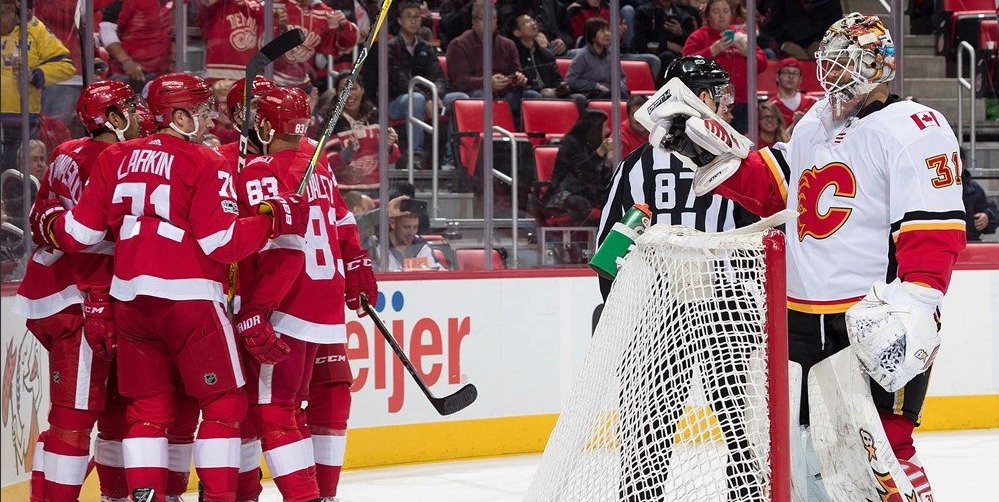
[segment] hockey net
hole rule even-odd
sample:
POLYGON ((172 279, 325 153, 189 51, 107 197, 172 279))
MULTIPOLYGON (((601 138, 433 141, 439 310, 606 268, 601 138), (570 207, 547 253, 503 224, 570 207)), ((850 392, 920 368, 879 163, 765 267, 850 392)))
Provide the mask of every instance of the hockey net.
POLYGON ((641 236, 622 267, 525 500, 534 502, 575 501, 780 502, 789 501, 787 357, 783 234, 774 230, 707 234, 684 228, 656 225, 641 236))

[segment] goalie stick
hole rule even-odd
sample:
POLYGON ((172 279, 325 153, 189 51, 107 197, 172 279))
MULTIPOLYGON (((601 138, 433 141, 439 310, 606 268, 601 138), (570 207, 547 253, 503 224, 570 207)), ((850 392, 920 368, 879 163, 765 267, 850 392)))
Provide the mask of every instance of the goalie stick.
POLYGON ((379 31, 387 16, 392 0, 383 0, 379 14, 373 28, 369 32, 350 71, 348 79, 331 114, 324 123, 320 137, 316 140, 317 144, 296 190, 297 195, 303 195, 318 162, 325 149, 325 145, 342 113, 351 90, 355 83, 360 69, 366 59, 379 31))
MULTIPOLYGON (((301 29, 296 28, 283 33, 263 46, 251 58, 247 64, 245 72, 244 89, 242 100, 242 110, 243 120, 240 130, 237 169, 237 173, 241 173, 245 166, 248 149, 249 136, 252 119, 252 111, 250 105, 253 83, 256 77, 263 74, 266 67, 280 57, 303 43, 305 38, 304 33, 301 29)), ((227 297, 228 312, 235 313, 235 284, 238 265, 234 262, 230 264, 227 297)))
POLYGON ((457 412, 472 404, 477 399, 477 389, 472 383, 467 384, 452 394, 442 397, 435 397, 421 378, 412 363, 369 303, 366 295, 361 295, 361 304, 363 309, 373 320, 377 328, 388 342, 395 353, 431 404, 440 415, 449 415, 457 412))

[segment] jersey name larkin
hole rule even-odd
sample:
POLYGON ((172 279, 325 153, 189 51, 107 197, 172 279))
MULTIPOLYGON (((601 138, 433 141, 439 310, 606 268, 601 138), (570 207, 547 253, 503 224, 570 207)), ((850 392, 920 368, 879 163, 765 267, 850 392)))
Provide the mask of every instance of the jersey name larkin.
POLYGON ((823 101, 813 107, 798 124, 789 143, 776 145, 773 149, 782 154, 791 170, 787 188, 788 206, 799 213, 795 229, 788 228, 787 263, 789 272, 787 290, 792 303, 834 305, 847 304, 865 295, 874 280, 891 280, 893 263, 892 224, 897 225, 915 212, 937 214, 961 209, 960 186, 954 182, 960 167, 955 165, 942 169, 947 174, 939 174, 934 159, 942 155, 956 162, 957 143, 942 115, 919 104, 907 101, 895 103, 853 122, 833 137, 817 116, 827 103, 823 101), (939 119, 941 126, 921 129, 908 118, 912 113, 934 113, 939 119), (951 185, 940 182, 948 173, 951 185))

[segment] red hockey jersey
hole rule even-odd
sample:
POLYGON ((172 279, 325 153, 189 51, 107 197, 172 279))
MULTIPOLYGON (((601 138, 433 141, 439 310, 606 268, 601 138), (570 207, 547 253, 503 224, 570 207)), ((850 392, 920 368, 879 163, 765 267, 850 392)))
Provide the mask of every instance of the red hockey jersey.
MULTIPOLYGON (((336 212, 334 208, 336 185, 327 169, 317 169, 312 177, 306 194, 310 204, 310 222, 303 235, 285 235, 272 240, 258 253, 240 262, 241 306, 252 305, 270 312, 270 320, 275 330, 287 336, 314 343, 342 343, 346 342, 344 310, 344 264, 337 242, 336 212)), ((263 198, 294 190, 304 173, 309 157, 299 150, 286 150, 272 155, 261 155, 250 161, 238 178, 237 190, 241 208, 254 214, 263 198)))
MULTIPOLYGON (((82 303, 81 292, 90 287, 106 287, 111 283, 114 243, 109 241, 102 241, 78 253, 69 255, 46 244, 37 248, 27 266, 26 274, 19 287, 13 306, 14 312, 29 319, 40 319, 57 313, 71 305, 82 303)), ((76 204, 90 175, 96 157, 112 144, 86 138, 66 141, 54 150, 36 199, 35 206, 48 199, 59 199, 67 209, 72 209, 76 204)))
POLYGON ((274 62, 274 80, 278 85, 296 87, 307 83, 316 52, 335 56, 349 52, 357 43, 357 28, 353 23, 346 21, 335 29, 330 29, 330 20, 333 10, 318 0, 292 0, 285 4, 288 17, 288 29, 301 28, 305 35, 305 42, 274 62))
POLYGON ((56 222, 53 228, 57 241, 70 251, 76 251, 100 241, 109 230, 116 238, 116 257, 111 292, 118 300, 129 301, 140 295, 179 300, 210 300, 224 302, 229 263, 243 258, 263 247, 271 228, 269 216, 239 217, 232 171, 218 152, 165 133, 158 133, 148 137, 115 144, 99 155, 91 177, 77 206, 56 222))
MULTIPOLYGON (((140 64, 145 73, 160 74, 167 72, 172 64, 173 10, 174 0, 118 0, 105 7, 101 23, 111 23, 117 25, 117 31, 122 47, 134 61, 140 64)), ((115 72, 124 72, 116 61, 111 61, 115 72)))
POLYGON ((263 29, 263 6, 255 0, 202 0, 200 14, 201 28, 205 43, 205 77, 210 80, 219 79, 237 80, 245 76, 246 65, 258 48, 263 29))

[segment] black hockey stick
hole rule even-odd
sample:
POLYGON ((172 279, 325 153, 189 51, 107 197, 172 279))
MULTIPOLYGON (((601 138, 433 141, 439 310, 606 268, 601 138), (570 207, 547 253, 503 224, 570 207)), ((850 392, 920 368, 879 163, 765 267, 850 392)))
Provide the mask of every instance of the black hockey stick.
POLYGON ((365 295, 361 295, 361 305, 365 312, 371 317, 378 329, 391 346, 395 354, 400 360, 432 405, 440 415, 449 415, 457 412, 471 405, 477 399, 477 389, 472 383, 467 384, 452 394, 442 397, 435 397, 421 378, 412 363, 369 303, 365 295))
MULTIPOLYGON (((286 53, 304 43, 304 32, 300 29, 296 28, 283 33, 266 44, 252 56, 246 67, 242 103, 242 122, 240 130, 237 169, 237 173, 241 173, 245 166, 248 152, 249 135, 252 119, 252 112, 250 104, 252 93, 252 86, 256 77, 262 74, 267 66, 286 53)), ((238 267, 234 261, 230 264, 227 297, 227 305, 230 313, 234 312, 235 283, 238 267)))
POLYGON ((241 172, 245 166, 248 147, 249 136, 252 119, 252 112, 250 103, 252 96, 252 86, 256 77, 263 74, 266 67, 284 54, 304 43, 304 32, 297 28, 285 32, 273 39, 252 56, 246 67, 242 103, 242 112, 243 118, 240 132, 239 155, 238 159, 237 172, 241 172))
POLYGON ((343 111, 349 94, 356 81, 360 69, 367 57, 381 27, 384 23, 393 0, 383 0, 378 17, 373 27, 369 32, 350 71, 348 79, 343 90, 338 96, 338 100, 331 114, 324 123, 320 137, 316 140, 317 144, 296 191, 297 195, 303 195, 320 157, 324 152, 326 143, 331 135, 343 111))

